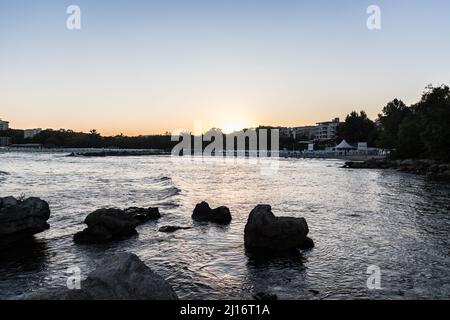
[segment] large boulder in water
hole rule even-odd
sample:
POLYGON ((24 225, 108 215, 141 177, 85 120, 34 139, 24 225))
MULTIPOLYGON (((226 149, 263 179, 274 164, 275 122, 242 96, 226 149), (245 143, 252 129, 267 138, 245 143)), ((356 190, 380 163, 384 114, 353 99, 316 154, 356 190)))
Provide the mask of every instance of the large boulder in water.
POLYGON ((213 222, 219 224, 228 224, 231 222, 232 218, 230 211, 227 207, 223 206, 213 209, 212 210, 207 202, 202 202, 197 204, 194 210, 192 215, 192 219, 196 221, 202 221, 213 222))
POLYGON ((304 218, 285 217, 277 217, 272 213, 270 205, 258 205, 250 213, 244 232, 245 247, 247 251, 259 253, 288 251, 295 249, 308 249, 314 246, 313 242, 307 235, 309 231, 307 223, 304 218))
POLYGON ((132 207, 124 210, 114 208, 100 209, 93 212, 87 216, 84 222, 88 225, 88 228, 74 235, 74 241, 78 243, 99 243, 117 240, 124 239, 136 234, 137 232, 135 228, 139 225, 150 220, 157 220, 160 216, 158 208, 147 208, 149 209, 132 207))
POLYGON ((129 253, 119 253, 105 259, 102 262, 94 271, 89 274, 86 280, 81 281, 80 289, 71 290, 67 288, 59 288, 47 290, 41 290, 21 297, 22 299, 31 300, 178 300, 177 296, 172 288, 162 277, 155 273, 139 259, 136 255, 129 253))
POLYGON ((18 200, 13 197, 6 197, 4 198, 0 198, 0 243, 8 242, 30 237, 45 230, 49 229, 49 225, 47 222, 50 216, 50 211, 48 203, 38 198, 28 198, 24 200, 18 200))

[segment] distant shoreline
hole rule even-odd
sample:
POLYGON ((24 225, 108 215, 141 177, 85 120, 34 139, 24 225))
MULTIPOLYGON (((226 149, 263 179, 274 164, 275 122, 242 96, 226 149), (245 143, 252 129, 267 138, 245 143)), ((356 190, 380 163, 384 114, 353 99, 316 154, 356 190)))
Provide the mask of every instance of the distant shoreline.
MULTIPOLYGON (((125 149, 107 148, 103 149, 91 148, 0 148, 0 153, 64 153, 72 157, 109 157, 154 156, 172 155, 170 151, 159 149, 125 149)), ((287 151, 281 150, 276 158, 287 158, 310 159, 332 159, 350 161, 363 161, 377 159, 384 159, 385 156, 376 155, 354 154, 339 154, 328 152, 323 152, 319 151, 313 152, 287 151)), ((258 151, 251 154, 247 151, 234 151, 234 157, 258 157, 258 151)), ((231 156, 225 150, 224 152, 224 156, 231 156)), ((271 158, 269 149, 269 156, 266 158, 271 158)))

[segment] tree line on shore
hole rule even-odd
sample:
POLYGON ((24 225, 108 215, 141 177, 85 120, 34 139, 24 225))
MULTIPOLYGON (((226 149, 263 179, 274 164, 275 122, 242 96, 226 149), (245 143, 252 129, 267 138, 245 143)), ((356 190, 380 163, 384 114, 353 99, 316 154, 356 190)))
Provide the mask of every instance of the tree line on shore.
MULTIPOLYGON (((333 144, 344 139, 351 143, 368 142, 369 146, 393 150, 392 156, 396 158, 426 158, 446 161, 450 161, 450 88, 446 85, 434 87, 430 85, 426 87, 420 101, 409 106, 399 99, 395 99, 385 105, 375 122, 369 119, 365 111, 358 112, 354 111, 347 115, 345 121, 338 126, 336 141, 328 142, 333 144)), ((63 129, 57 130, 48 129, 41 132, 32 138, 24 139, 22 130, 9 129, 5 135, 12 138, 13 143, 35 143, 50 147, 81 148, 113 148, 136 149, 152 149, 171 150, 179 141, 172 141, 171 134, 128 137, 123 135, 109 136, 102 136, 95 130, 86 133, 63 129)), ((280 149, 298 149, 306 147, 291 137, 280 137, 280 149)), ((272 127, 260 127, 257 129, 272 127)))
POLYGON ((345 122, 339 125, 337 132, 338 138, 345 139, 350 142, 367 141, 370 146, 393 150, 392 157, 397 158, 425 158, 446 161, 450 161, 450 89, 446 84, 436 87, 430 86, 426 87, 419 102, 408 106, 401 100, 395 99, 385 106, 375 122, 369 119, 364 111, 358 113, 354 111, 346 117, 345 122))

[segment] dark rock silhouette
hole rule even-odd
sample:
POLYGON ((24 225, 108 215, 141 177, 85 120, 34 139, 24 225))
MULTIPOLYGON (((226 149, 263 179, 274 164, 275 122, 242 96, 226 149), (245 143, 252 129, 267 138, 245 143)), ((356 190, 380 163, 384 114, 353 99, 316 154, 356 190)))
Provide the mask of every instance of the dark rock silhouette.
POLYGON ((276 294, 272 294, 263 292, 256 293, 258 294, 253 295, 253 298, 258 301, 265 301, 274 300, 278 300, 278 296, 276 294))
POLYGON ((191 227, 172 226, 164 226, 159 228, 159 232, 167 233, 171 233, 176 231, 181 230, 191 229, 191 227))
POLYGON ((276 217, 271 211, 271 205, 258 205, 250 213, 244 232, 245 247, 247 251, 255 253, 262 253, 279 252, 300 249, 306 250, 312 248, 314 245, 313 241, 307 237, 309 231, 307 223, 304 218, 283 217, 276 217))
POLYGON ((141 223, 144 223, 151 220, 155 220, 160 218, 161 216, 159 212, 159 209, 155 207, 145 208, 131 207, 129 208, 124 210, 126 214, 132 215, 135 219, 141 223))
POLYGON ((96 210, 87 216, 84 222, 89 227, 74 235, 74 241, 78 243, 101 243, 116 240, 124 239, 136 234, 138 233, 135 228, 139 225, 148 221, 158 219, 160 216, 158 208, 147 208, 149 209, 132 207, 124 210, 113 208, 96 210))
POLYGON ((155 273, 139 259, 136 255, 129 253, 119 253, 105 259, 102 262, 95 270, 88 275, 87 279, 81 282, 80 289, 71 290, 64 287, 54 289, 42 290, 22 296, 21 299, 30 300, 178 300, 177 295, 169 284, 160 276, 155 273))
POLYGON ((194 210, 192 215, 192 219, 196 221, 202 221, 211 222, 219 224, 223 224, 225 225, 231 223, 232 217, 230 211, 227 207, 223 206, 213 209, 212 210, 207 202, 202 202, 197 204, 194 210))
POLYGON ((435 160, 419 159, 392 160, 388 159, 372 159, 374 160, 360 161, 347 161, 343 167, 349 169, 394 169, 399 171, 421 175, 425 175, 436 179, 445 180, 450 180, 450 164, 446 163, 441 163, 435 160))
POLYGON ((35 234, 42 232, 50 228, 47 222, 50 216, 50 211, 48 203, 38 198, 30 198, 23 200, 18 200, 13 197, 7 197, 3 198, 0 198, 0 243, 8 243, 12 241, 22 240, 31 237, 35 234))

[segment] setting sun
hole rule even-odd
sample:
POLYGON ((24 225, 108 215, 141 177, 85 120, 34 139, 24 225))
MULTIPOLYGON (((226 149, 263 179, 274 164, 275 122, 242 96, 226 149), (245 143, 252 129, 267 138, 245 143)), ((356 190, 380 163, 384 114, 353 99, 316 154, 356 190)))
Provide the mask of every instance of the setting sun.
POLYGON ((245 128, 247 128, 249 127, 242 123, 234 123, 230 122, 225 124, 221 127, 223 133, 230 133, 238 131, 240 131, 245 128))

